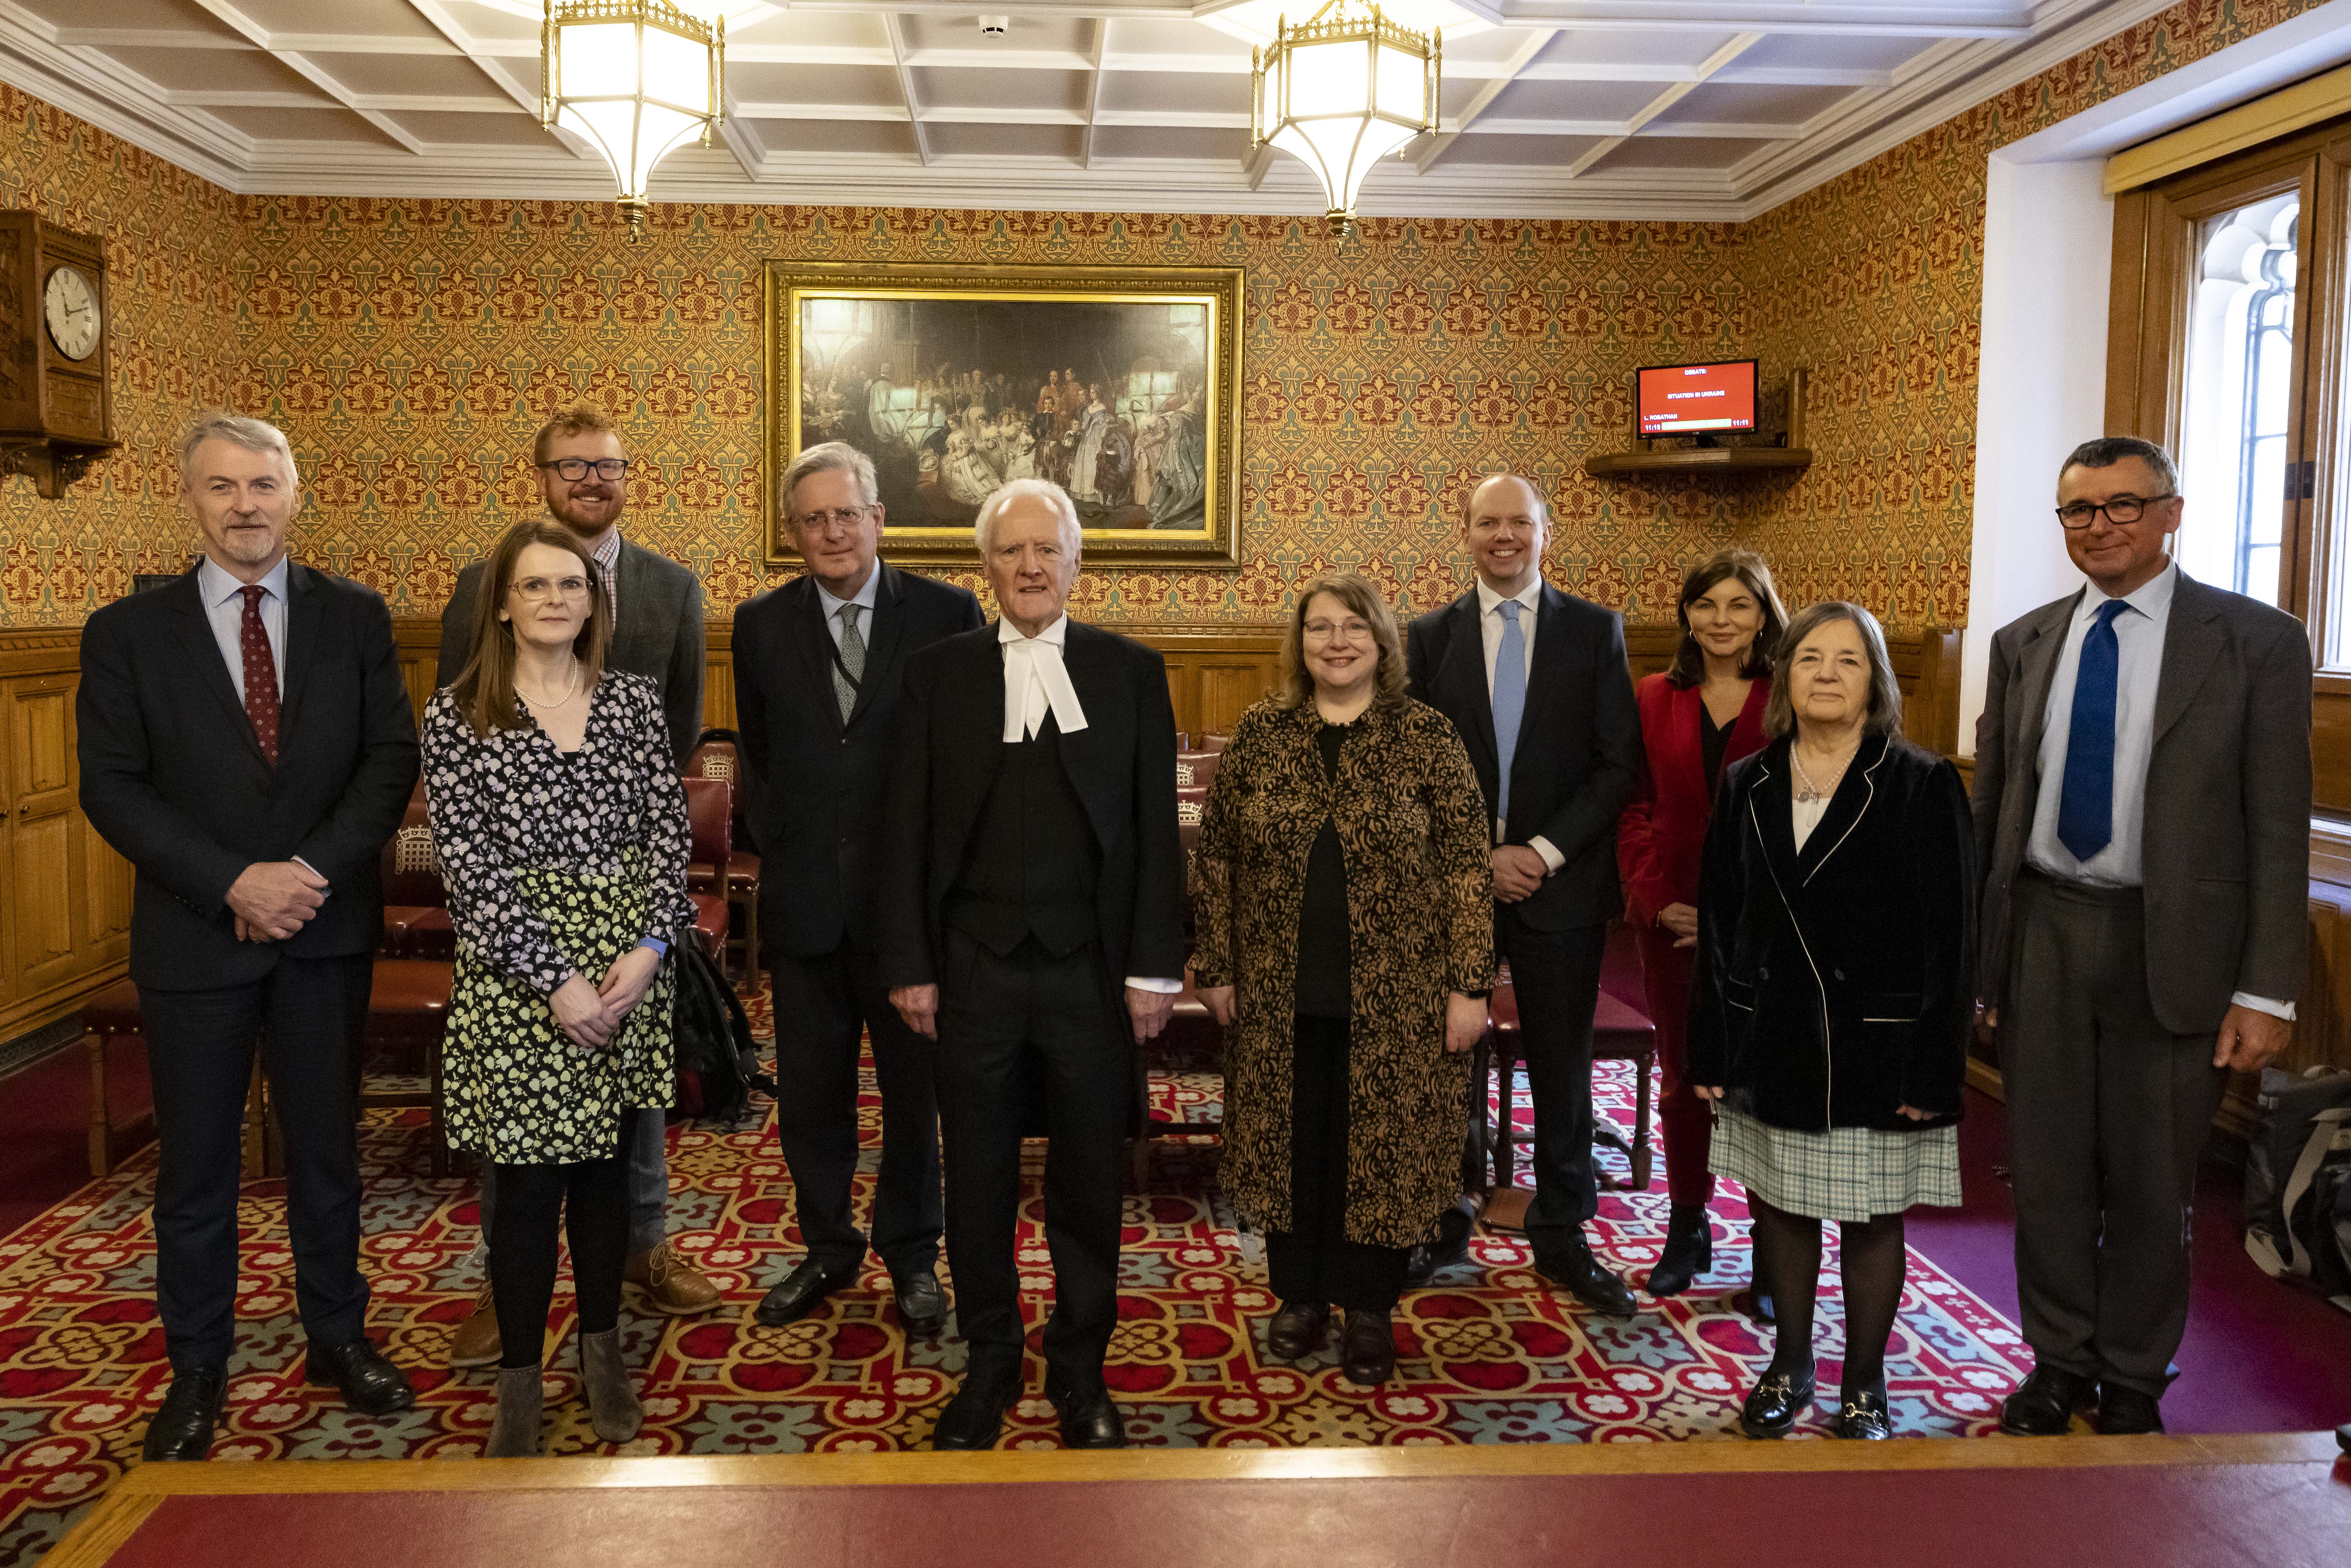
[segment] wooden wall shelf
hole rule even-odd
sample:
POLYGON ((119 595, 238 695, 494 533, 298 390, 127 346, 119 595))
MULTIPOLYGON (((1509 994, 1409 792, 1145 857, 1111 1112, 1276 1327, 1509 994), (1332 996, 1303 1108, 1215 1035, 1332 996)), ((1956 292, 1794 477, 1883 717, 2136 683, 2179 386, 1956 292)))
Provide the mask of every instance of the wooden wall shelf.
POLYGON ((1733 447, 1593 454, 1585 460, 1585 470, 1591 476, 1606 478, 1664 474, 1738 474, 1800 471, 1811 465, 1813 453, 1808 448, 1733 447))

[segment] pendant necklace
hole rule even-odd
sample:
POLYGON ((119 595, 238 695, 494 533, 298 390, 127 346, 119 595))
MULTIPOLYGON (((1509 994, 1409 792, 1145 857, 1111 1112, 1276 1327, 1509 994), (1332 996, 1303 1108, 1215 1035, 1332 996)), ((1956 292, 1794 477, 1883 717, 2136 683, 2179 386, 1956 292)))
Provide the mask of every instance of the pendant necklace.
POLYGON ((1809 805, 1829 798, 1833 794, 1858 747, 1857 740, 1854 748, 1847 752, 1825 788, 1816 783, 1803 766, 1796 747, 1792 744, 1790 748, 1790 759, 1801 782, 1793 797, 1797 803, 1809 805))

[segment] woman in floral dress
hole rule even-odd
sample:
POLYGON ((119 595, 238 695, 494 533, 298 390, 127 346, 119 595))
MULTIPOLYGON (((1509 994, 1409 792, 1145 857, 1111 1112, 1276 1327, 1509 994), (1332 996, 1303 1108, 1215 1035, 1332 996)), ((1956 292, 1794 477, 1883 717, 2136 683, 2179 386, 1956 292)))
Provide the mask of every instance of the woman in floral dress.
POLYGON ((618 1346, 618 1314, 628 1230, 625 1167, 634 1121, 671 1103, 674 1074, 669 944, 693 919, 685 887, 688 834, 684 791, 672 760, 655 683, 603 667, 612 609, 593 559, 568 531, 544 519, 517 525, 496 545, 472 664, 426 707, 424 770, 433 830, 458 941, 444 1053, 444 1117, 451 1143, 497 1165, 488 1260, 503 1349, 489 1457, 537 1454, 540 1446, 542 1347, 556 1274, 558 1218, 567 1218, 577 1297, 582 1375, 596 1435, 611 1443, 633 1438, 643 1416, 618 1346))

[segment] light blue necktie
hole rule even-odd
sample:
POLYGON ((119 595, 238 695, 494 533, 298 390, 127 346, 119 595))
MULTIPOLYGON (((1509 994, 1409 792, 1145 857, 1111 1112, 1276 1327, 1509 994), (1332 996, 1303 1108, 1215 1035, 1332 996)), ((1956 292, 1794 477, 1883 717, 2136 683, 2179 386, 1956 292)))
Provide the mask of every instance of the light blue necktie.
POLYGON ((1499 757, 1498 819, 1507 824, 1512 765, 1524 711, 1526 694, 1526 641, 1520 621, 1521 602, 1514 599, 1501 601, 1499 609, 1505 621, 1492 683, 1492 716, 1499 757))
POLYGON ((2111 841, 2119 653, 2118 639, 2112 623, 2127 605, 2117 598, 2101 606, 2081 648, 2073 701, 2056 837, 2078 862, 2088 862, 2111 841))

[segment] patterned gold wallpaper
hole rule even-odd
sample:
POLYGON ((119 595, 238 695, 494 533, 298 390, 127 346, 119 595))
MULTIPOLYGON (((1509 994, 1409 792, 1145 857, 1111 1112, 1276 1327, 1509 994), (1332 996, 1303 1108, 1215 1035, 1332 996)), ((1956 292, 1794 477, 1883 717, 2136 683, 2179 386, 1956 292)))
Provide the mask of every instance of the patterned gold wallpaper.
POLYGON ((1237 572, 1098 571, 1081 580, 1080 613, 1137 624, 1269 621, 1301 578, 1334 567, 1365 570, 1420 609, 1449 598, 1462 579, 1443 518, 1479 473, 1516 467, 1547 485, 1559 519, 1549 567, 1556 581, 1644 620, 1666 619, 1683 563, 1739 534, 1774 559, 1790 598, 1855 597, 1907 628, 1965 619, 1985 166, 1992 149, 2294 15, 2319 0, 2189 0, 1746 225, 1374 219, 1334 246, 1315 219, 728 205, 656 206, 648 241, 632 244, 611 208, 559 203, 235 197, 11 89, 0 89, 0 200, 108 234, 123 455, 62 503, 39 502, 22 480, 0 486, 0 623, 69 622, 184 556, 188 531, 173 507, 169 432, 196 402, 222 398, 287 427, 312 493, 298 538, 305 558, 374 584, 402 615, 437 612, 461 567, 532 500, 524 449, 544 409, 582 396, 614 409, 648 474, 633 499, 633 537, 695 566, 721 607, 774 583, 759 568, 758 262, 763 258, 1238 265, 1248 269, 1242 566, 1237 572), (1585 454, 1628 444, 1630 370, 1645 362, 1759 353, 1768 387, 1808 364, 1814 468, 1794 480, 1649 486, 1583 476, 1585 454))

